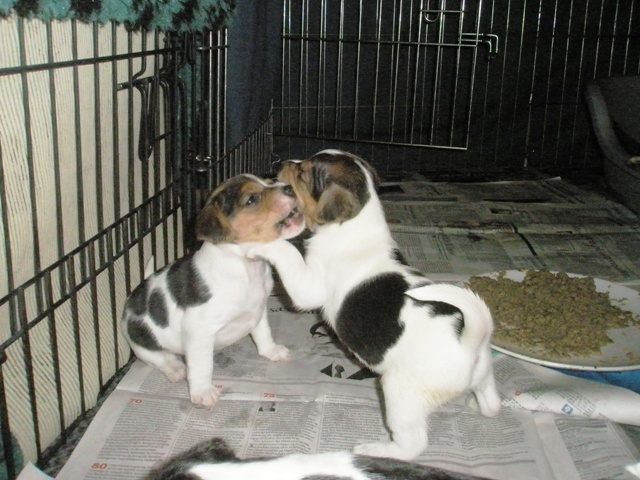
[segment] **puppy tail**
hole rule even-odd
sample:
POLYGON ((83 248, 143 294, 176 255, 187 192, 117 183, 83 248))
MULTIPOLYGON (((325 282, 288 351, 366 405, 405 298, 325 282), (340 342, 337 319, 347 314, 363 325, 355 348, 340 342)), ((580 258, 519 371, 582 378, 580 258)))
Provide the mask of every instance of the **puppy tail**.
POLYGON ((144 279, 148 278, 154 273, 155 269, 155 258, 156 257, 152 256, 151 257, 147 263, 144 273, 144 279))
POLYGON ((416 300, 424 302, 442 302, 454 306, 462 312, 464 321, 464 326, 461 333, 461 342, 476 347, 484 343, 488 343, 493 329, 493 319, 489 308, 482 298, 469 289, 450 284, 429 284, 405 292, 405 294, 416 300))

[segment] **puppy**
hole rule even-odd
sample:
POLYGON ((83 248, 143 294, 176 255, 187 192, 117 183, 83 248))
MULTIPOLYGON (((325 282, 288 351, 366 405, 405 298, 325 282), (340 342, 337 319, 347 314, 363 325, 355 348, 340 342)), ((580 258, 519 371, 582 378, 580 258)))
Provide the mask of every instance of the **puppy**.
POLYGON ((385 402, 386 421, 392 436, 392 442, 360 445, 354 451, 360 454, 410 459, 420 454, 427 445, 426 417, 441 405, 469 391, 468 402, 486 416, 497 415, 501 405, 493 374, 489 341, 493 327, 492 317, 486 304, 470 290, 447 284, 434 284, 404 262, 391 235, 376 190, 377 174, 364 160, 343 151, 325 150, 302 162, 287 162, 278 177, 292 186, 298 199, 298 207, 313 235, 307 240, 305 258, 287 241, 278 241, 255 249, 249 254, 267 259, 276 267, 285 288, 296 305, 303 309, 322 308, 324 318, 345 345, 369 368, 380 375, 385 402))
POLYGON ((452 472, 438 468, 416 465, 401 461, 388 459, 380 459, 356 455, 345 452, 336 452, 320 454, 294 454, 281 457, 240 460, 221 438, 213 438, 197 445, 191 449, 172 458, 149 474, 145 480, 245 480, 249 479, 272 480, 309 480, 313 479, 340 480, 471 480, 480 478, 452 472))
POLYGON ((296 211, 297 202, 290 187, 280 183, 270 184, 252 175, 238 175, 219 186, 208 199, 196 222, 197 238, 204 243, 193 255, 184 257, 147 278, 132 293, 126 301, 121 322, 122 331, 137 357, 166 374, 170 381, 177 382, 187 377, 191 402, 210 409, 218 401, 219 393, 212 383, 214 349, 223 348, 250 334, 260 354, 274 361, 288 359, 288 348, 274 343, 268 322, 266 303, 273 286, 270 266, 264 261, 247 258, 246 253, 250 246, 296 236, 305 228, 303 216, 296 211))

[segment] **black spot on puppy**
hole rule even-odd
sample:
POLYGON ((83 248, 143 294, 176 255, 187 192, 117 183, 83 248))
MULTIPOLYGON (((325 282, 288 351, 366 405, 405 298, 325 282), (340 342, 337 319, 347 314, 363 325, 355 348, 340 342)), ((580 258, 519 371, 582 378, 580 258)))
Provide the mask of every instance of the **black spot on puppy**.
POLYGON ((390 255, 392 260, 402 265, 407 267, 407 269, 413 276, 420 277, 426 277, 423 273, 416 269, 410 266, 406 259, 402 254, 400 250, 396 248, 391 250, 390 255))
POLYGON ((157 290, 153 290, 149 298, 148 308, 150 317, 154 323, 160 327, 165 328, 169 325, 168 315, 168 311, 167 313, 165 298, 161 291, 157 290))
POLYGON ((433 316, 462 316, 462 312, 456 307, 446 302, 438 301, 429 301, 424 303, 431 305, 433 316))
POLYGON ((149 350, 156 351, 162 350, 161 346, 150 329, 144 322, 142 318, 130 317, 127 323, 127 332, 132 341, 136 344, 149 350))
POLYGON ((352 480, 353 477, 349 477, 328 475, 314 475, 310 476, 306 476, 301 479, 302 480, 352 480))
POLYGON ((400 250, 396 248, 393 248, 391 252, 391 258, 396 262, 406 266, 410 266, 409 265, 405 258, 402 254, 400 250))
POLYGON ((207 302, 212 296, 200 275, 195 265, 192 257, 183 257, 171 265, 167 273, 167 285, 170 293, 178 306, 183 309, 189 307, 197 306, 207 302))
POLYGON ((238 205, 237 202, 241 198, 244 185, 249 181, 245 176, 237 176, 228 181, 224 188, 216 197, 214 201, 220 206, 221 210, 226 217, 232 217, 238 205))
POLYGON ((450 472, 433 467, 420 465, 390 458, 380 458, 355 455, 353 463, 357 469, 367 473, 371 478, 382 479, 423 480, 481 480, 480 477, 472 477, 454 472, 450 472))
POLYGON ((147 282, 144 282, 137 287, 136 287, 132 293, 129 297, 126 302, 125 309, 129 310, 136 315, 141 316, 146 312, 147 302, 147 296, 148 286, 147 282))
POLYGON ((411 289, 414 289, 426 286, 431 285, 434 283, 428 280, 424 280, 424 281, 419 282, 416 284, 411 286, 411 289))
POLYGON ((235 462, 239 461, 232 450, 228 446, 225 441, 219 438, 214 438, 203 442, 180 454, 172 458, 163 465, 150 473, 144 480, 198 480, 202 477, 189 473, 189 470, 195 466, 207 463, 214 463, 235 462))
POLYGON ((445 302, 437 301, 422 301, 414 299, 414 305, 426 307, 431 310, 431 315, 436 317, 441 316, 453 317, 455 320, 453 327, 457 337, 459 338, 462 334, 465 325, 463 312, 453 305, 445 302))
POLYGON ((377 276, 355 287, 346 297, 337 316, 336 331, 339 337, 349 348, 366 362, 372 365, 380 363, 388 349, 394 345, 405 328, 399 323, 399 315, 406 299, 404 294, 409 285, 399 273, 390 273, 377 276))

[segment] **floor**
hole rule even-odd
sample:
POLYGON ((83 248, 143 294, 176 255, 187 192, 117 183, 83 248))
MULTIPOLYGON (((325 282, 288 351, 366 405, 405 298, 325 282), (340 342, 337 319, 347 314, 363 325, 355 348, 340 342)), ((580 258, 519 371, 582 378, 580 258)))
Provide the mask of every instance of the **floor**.
MULTIPOLYGON (((50 475, 55 476, 77 444, 97 411, 103 402, 110 394, 129 367, 128 366, 116 375, 108 387, 102 392, 97 405, 80 418, 76 422, 65 437, 59 439, 58 443, 49 449, 44 456, 45 460, 41 466, 44 472, 50 475)), ((407 180, 415 181, 448 182, 463 183, 488 182, 514 180, 536 180, 549 177, 550 175, 530 170, 531 171, 511 172, 502 171, 490 172, 484 172, 480 175, 461 172, 440 172, 436 173, 422 172, 418 174, 406 174, 400 173, 386 176, 385 181, 392 182, 407 180)), ((563 172, 562 180, 583 190, 598 193, 604 197, 615 201, 616 197, 606 187, 601 172, 595 171, 587 172, 563 172)), ((628 426, 627 431, 637 445, 640 446, 640 428, 628 426)))

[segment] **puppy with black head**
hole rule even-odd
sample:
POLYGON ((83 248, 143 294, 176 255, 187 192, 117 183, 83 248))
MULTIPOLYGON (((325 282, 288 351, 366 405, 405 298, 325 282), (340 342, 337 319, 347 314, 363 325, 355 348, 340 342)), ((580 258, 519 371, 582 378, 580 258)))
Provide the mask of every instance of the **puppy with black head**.
POLYGON ((212 383, 214 350, 230 345, 250 334, 260 354, 274 361, 288 359, 288 348, 274 343, 267 317, 267 299, 273 287, 271 268, 265 261, 247 258, 247 250, 258 245, 296 236, 305 228, 303 216, 296 211, 297 201, 290 187, 280 183, 270 183, 252 175, 237 175, 216 188, 207 201, 196 222, 196 235, 203 243, 199 250, 150 275, 132 292, 126 302, 121 322, 122 331, 137 357, 166 374, 170 381, 177 382, 187 378, 191 402, 210 409, 219 399, 219 392, 212 383))
POLYGON ((434 284, 404 262, 388 227, 382 206, 376 192, 378 178, 373 168, 361 158, 343 151, 325 150, 302 162, 287 162, 279 174, 279 180, 291 185, 312 235, 307 241, 305 258, 289 242, 279 241, 254 249, 250 255, 267 259, 276 267, 285 288, 296 305, 303 309, 322 308, 324 319, 335 331, 342 342, 370 369, 379 374, 385 402, 386 421, 392 436, 392 442, 359 445, 354 452, 366 455, 412 459, 421 453, 427 445, 426 417, 441 405, 469 391, 468 402, 486 416, 498 414, 501 404, 494 380, 489 343, 493 327, 492 316, 485 302, 468 289, 449 284, 434 284))

